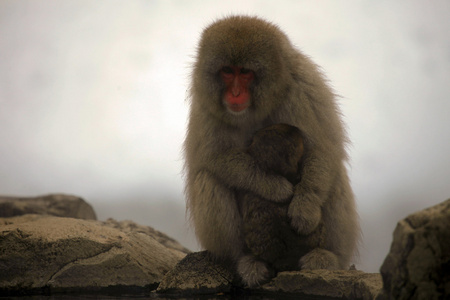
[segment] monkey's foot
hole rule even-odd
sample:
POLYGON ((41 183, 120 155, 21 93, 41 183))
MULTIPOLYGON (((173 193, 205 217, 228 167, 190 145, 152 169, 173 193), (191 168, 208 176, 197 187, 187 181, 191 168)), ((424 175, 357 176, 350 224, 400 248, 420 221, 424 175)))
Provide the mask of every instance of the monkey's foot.
POLYGON ((237 271, 240 276, 245 284, 250 287, 255 287, 260 285, 268 281, 272 276, 271 272, 263 261, 259 261, 254 257, 250 255, 246 255, 241 257, 238 261, 237 266, 237 271))
POLYGON ((316 248, 311 251, 302 257, 301 257, 299 261, 299 265, 300 269, 305 270, 326 269, 330 270, 334 270, 339 269, 339 264, 338 257, 333 253, 327 250, 319 248, 316 248))
POLYGON ((288 215, 291 220, 291 226, 300 234, 307 235, 314 231, 317 227, 321 219, 321 209, 318 203, 314 199, 315 195, 309 195, 313 199, 309 199, 308 195, 304 196, 300 197, 296 195, 289 206, 288 211, 288 215))

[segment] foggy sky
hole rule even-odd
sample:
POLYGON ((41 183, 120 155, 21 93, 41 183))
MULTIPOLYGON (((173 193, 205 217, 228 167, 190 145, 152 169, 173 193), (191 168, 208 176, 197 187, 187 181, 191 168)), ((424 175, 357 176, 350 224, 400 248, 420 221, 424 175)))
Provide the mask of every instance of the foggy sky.
POLYGON ((0 194, 26 196, 60 192, 81 196, 94 206, 99 218, 131 219, 169 234, 193 250, 197 249, 191 230, 186 229, 184 206, 181 147, 185 132, 188 108, 186 100, 191 65, 194 59, 197 41, 203 28, 217 18, 233 13, 258 15, 278 24, 296 46, 320 65, 337 93, 352 144, 349 150, 351 159, 349 170, 360 213, 363 236, 358 267, 371 272, 377 271, 389 248, 396 222, 411 213, 450 198, 450 35, 450 5, 448 1, 277 1, 24 1, 2 0, 0 8, 0 194))

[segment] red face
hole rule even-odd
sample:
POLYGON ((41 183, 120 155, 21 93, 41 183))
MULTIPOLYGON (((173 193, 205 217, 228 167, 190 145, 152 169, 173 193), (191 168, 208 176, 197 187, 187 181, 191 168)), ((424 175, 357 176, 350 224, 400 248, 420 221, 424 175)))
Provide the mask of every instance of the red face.
POLYGON ((230 111, 239 112, 243 111, 249 107, 251 98, 249 89, 250 85, 254 78, 254 72, 250 70, 241 67, 231 66, 224 66, 220 72, 221 77, 226 86, 226 90, 224 96, 224 101, 230 111))

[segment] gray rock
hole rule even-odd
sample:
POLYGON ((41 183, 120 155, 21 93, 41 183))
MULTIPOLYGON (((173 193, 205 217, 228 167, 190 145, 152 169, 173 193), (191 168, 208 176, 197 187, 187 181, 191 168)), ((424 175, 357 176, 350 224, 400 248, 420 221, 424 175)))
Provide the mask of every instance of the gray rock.
POLYGON ((90 220, 96 220, 96 215, 92 207, 81 198, 75 196, 60 194, 52 194, 48 195, 35 197, 14 197, 0 196, 0 217, 10 217, 28 214, 50 215, 62 217, 69 217, 90 220))
POLYGON ((126 232, 108 226, 101 222, 49 216, 26 215, 18 217, 0 219, 0 294, 37 290, 45 288, 55 292, 62 291, 88 291, 120 286, 147 288, 160 282, 165 274, 174 267, 186 254, 173 248, 168 248, 146 233, 131 230, 126 232))
POLYGON ((398 223, 393 235, 393 240, 390 251, 381 268, 381 272, 383 279, 383 291, 378 299, 449 299, 450 293, 450 199, 440 204, 411 215, 398 223))
POLYGON ((137 232, 144 233, 156 239, 159 243, 163 245, 169 249, 173 249, 177 252, 182 252, 186 254, 191 253, 191 251, 180 244, 174 239, 163 233, 152 228, 152 227, 140 225, 132 221, 127 220, 123 221, 117 221, 111 218, 110 218, 103 223, 106 225, 115 228, 127 233, 130 232, 137 232))
POLYGON ((167 273, 156 291, 161 294, 168 293, 174 295, 213 294, 234 292, 240 290, 245 294, 253 294, 265 297, 269 299, 277 295, 290 295, 318 297, 317 299, 359 299, 370 300, 375 299, 382 286, 381 274, 370 274, 355 270, 343 271, 316 270, 312 271, 301 271, 281 272, 270 282, 258 288, 251 290, 244 290, 237 275, 235 275, 231 265, 227 265, 212 261, 206 251, 188 254, 173 270, 167 273))
POLYGON ((375 299, 382 287, 381 275, 377 273, 366 273, 356 270, 306 270, 304 271, 297 271, 281 272, 270 282, 264 285, 259 290, 272 293, 284 293, 311 296, 319 296, 324 298, 353 299, 371 300, 375 299))
POLYGON ((178 264, 174 269, 167 273, 161 282, 156 292, 159 293, 165 293, 181 295, 204 294, 212 294, 230 292, 235 275, 232 271, 223 264, 212 260, 207 251, 203 251, 189 254, 181 261, 178 264))

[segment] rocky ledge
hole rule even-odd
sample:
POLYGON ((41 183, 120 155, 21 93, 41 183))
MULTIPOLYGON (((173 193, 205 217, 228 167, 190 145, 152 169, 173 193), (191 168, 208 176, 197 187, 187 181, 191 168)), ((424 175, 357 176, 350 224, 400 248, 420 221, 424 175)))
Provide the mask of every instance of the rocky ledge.
POLYGON ((445 299, 450 293, 449 275, 450 255, 450 199, 439 205, 410 216, 398 224, 390 252, 379 274, 370 274, 355 270, 339 271, 317 270, 313 271, 281 272, 271 282, 251 290, 244 288, 228 263, 213 261, 206 251, 193 253, 168 236, 150 227, 137 224, 131 221, 117 221, 110 219, 103 222, 95 220, 95 213, 91 206, 81 198, 63 195, 50 195, 45 197, 27 198, 0 197, 0 296, 10 295, 76 293, 86 294, 98 293, 129 294, 173 298, 198 297, 207 298, 224 297, 233 298, 237 295, 271 298, 304 296, 320 299, 445 299))
POLYGON ((377 300, 392 299, 406 300, 413 299, 450 299, 450 199, 442 203, 411 215, 398 223, 394 232, 390 251, 381 268, 383 279, 384 289, 377 300))
POLYGON ((320 297, 314 299, 374 299, 382 287, 380 274, 370 274, 355 270, 343 270, 335 271, 325 270, 281 272, 268 283, 251 290, 245 289, 241 284, 238 278, 230 268, 228 264, 212 260, 207 251, 189 254, 172 270, 165 275, 156 292, 160 294, 167 294, 181 297, 201 294, 205 295, 209 294, 256 295, 269 299, 284 296, 311 296, 320 297))
POLYGON ((104 222, 28 214, 23 216, 4 219, 0 219, 1 230, 0 235, 0 293, 8 294, 74 292, 92 292, 117 286, 128 287, 132 288, 137 287, 152 289, 156 288, 166 273, 174 267, 186 254, 180 245, 173 246, 174 242, 170 240, 161 242, 161 238, 140 230, 130 230, 122 224, 112 220, 104 222))

